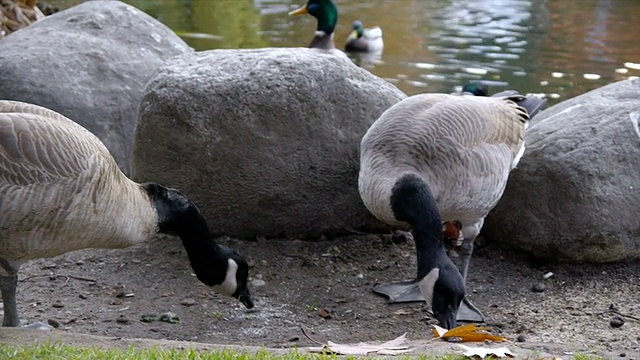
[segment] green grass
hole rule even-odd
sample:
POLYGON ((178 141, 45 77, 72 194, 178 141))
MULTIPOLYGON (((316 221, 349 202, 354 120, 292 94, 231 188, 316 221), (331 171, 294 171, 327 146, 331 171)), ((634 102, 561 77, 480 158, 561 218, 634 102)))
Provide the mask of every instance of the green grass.
MULTIPOLYGON (((0 344, 0 359, 37 360, 41 359, 54 360, 167 360, 282 360, 321 360, 348 359, 352 360, 361 359, 371 359, 372 357, 339 356, 323 354, 301 354, 295 350, 282 354, 277 354, 264 350, 253 353, 233 350, 213 350, 209 351, 190 349, 165 349, 157 347, 149 349, 138 349, 132 346, 127 349, 113 348, 106 349, 97 347, 79 347, 57 343, 46 342, 46 343, 26 345, 12 345, 0 344)), ((391 358, 399 360, 417 359, 426 360, 459 360, 466 359, 462 356, 453 354, 444 356, 396 356, 391 358)), ((572 357, 565 357, 577 360, 589 360, 604 359, 598 356, 577 354, 572 357)), ((536 359, 540 357, 534 356, 526 359, 536 359)))
MULTIPOLYGON (((78 347, 57 343, 46 343, 21 346, 0 344, 0 359, 21 359, 74 360, 136 360, 140 359, 151 360, 256 360, 300 360, 304 359, 319 360, 329 360, 338 359, 336 355, 318 354, 301 354, 294 350, 284 354, 277 354, 264 350, 253 353, 245 353, 233 350, 216 350, 208 351, 189 349, 163 349, 155 347, 150 349, 137 349, 133 347, 126 349, 113 348, 107 349, 96 347, 78 347)), ((465 358, 455 355, 450 356, 432 357, 422 356, 418 359, 459 360, 465 358)), ((404 360, 409 359, 409 356, 397 356, 393 359, 404 360)), ((356 357, 349 357, 341 356, 340 359, 359 359, 356 357)), ((369 359, 371 357, 360 357, 369 359)))

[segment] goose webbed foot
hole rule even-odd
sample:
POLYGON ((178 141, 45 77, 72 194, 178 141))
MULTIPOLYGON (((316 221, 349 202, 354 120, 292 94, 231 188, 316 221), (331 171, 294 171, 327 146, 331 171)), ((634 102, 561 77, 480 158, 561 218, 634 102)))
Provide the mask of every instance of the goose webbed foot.
MULTIPOLYGON (((393 303, 426 302, 416 281, 398 281, 379 285, 373 288, 373 292, 388 297, 388 303, 393 303)), ((457 322, 484 322, 485 320, 484 316, 480 310, 472 304, 469 300, 465 298, 460 305, 457 315, 457 322)))

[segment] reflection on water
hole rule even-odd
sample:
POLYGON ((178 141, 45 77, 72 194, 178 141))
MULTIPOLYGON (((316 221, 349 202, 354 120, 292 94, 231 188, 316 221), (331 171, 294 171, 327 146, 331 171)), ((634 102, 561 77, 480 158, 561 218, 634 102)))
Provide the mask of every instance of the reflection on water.
MULTIPOLYGON (((635 64, 640 63, 640 0, 591 0, 569 1, 523 0, 336 0, 340 13, 336 34, 336 46, 342 48, 352 22, 358 18, 367 26, 381 26, 384 32, 385 48, 381 58, 353 57, 355 62, 393 83, 408 94, 424 92, 448 92, 469 80, 482 80, 490 85, 493 92, 512 87, 523 92, 547 94, 554 101, 565 99, 611 82, 640 74, 635 64)), ((315 19, 309 16, 292 18, 286 13, 307 1, 300 0, 125 0, 165 23, 179 34, 192 33, 196 36, 183 37, 194 49, 280 47, 307 46, 315 29, 315 19)), ((79 2, 75 0, 53 0, 59 7, 67 7, 79 2)))

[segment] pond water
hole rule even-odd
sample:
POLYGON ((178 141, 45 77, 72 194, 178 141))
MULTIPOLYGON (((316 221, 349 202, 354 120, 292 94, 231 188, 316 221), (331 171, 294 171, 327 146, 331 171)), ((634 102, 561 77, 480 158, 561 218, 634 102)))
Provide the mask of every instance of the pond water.
MULTIPOLYGON (((632 76, 640 76, 640 1, 635 0, 337 0, 339 19, 336 31, 336 46, 342 48, 352 22, 358 18, 367 26, 379 26, 383 29, 385 46, 382 56, 375 59, 353 58, 357 63, 393 83, 409 95, 424 92, 450 92, 468 80, 481 80, 490 85, 491 92, 512 88, 522 92, 544 94, 555 102, 580 94, 597 87, 632 76)), ((284 47, 307 46, 315 30, 315 19, 309 16, 288 17, 287 12, 304 4, 305 0, 125 0, 177 31, 194 49, 284 47)), ((78 0, 52 0, 53 4, 63 8, 77 4, 78 0)))

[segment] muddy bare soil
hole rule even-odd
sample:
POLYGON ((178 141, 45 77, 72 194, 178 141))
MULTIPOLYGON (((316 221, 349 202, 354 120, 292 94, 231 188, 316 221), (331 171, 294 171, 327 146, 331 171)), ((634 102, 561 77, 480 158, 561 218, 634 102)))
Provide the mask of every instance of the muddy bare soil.
MULTIPOLYGON (((178 238, 162 236, 138 246, 121 250, 85 250, 54 258, 30 262, 21 268, 18 299, 21 316, 30 322, 54 320, 60 324, 56 334, 77 333, 124 338, 137 338, 192 341, 207 343, 280 347, 301 347, 315 345, 301 335, 301 327, 318 339, 346 343, 392 339, 406 332, 409 339, 431 339, 428 314, 421 303, 388 305, 385 299, 371 292, 372 287, 381 282, 409 279, 415 275, 414 244, 409 240, 395 245, 387 235, 355 235, 327 241, 292 241, 262 240, 253 242, 222 238, 221 242, 238 250, 251 263, 251 280, 258 286, 250 285, 257 308, 249 311, 234 299, 219 296, 200 283, 192 273, 185 253, 178 238), (180 317, 180 323, 175 324, 159 321, 141 322, 143 315, 159 315, 170 311, 180 317)), ((538 262, 524 254, 488 242, 474 253, 468 285, 469 297, 484 313, 492 330, 513 340, 525 340, 511 345, 559 355, 574 351, 588 353, 599 352, 611 357, 640 358, 640 264, 576 265, 538 262), (621 327, 613 328, 610 321, 617 317, 625 321, 621 327), (533 292, 532 286, 544 282, 544 292, 533 292), (555 275, 544 281, 542 275, 550 270, 555 275)))

